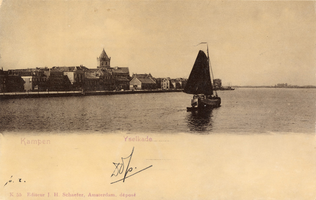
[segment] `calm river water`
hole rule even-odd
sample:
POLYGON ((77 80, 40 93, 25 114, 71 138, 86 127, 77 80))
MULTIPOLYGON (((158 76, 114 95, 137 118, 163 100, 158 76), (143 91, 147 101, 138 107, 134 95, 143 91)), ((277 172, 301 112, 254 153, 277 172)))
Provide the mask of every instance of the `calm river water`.
POLYGON ((69 97, 21 99, 0 100, 0 132, 60 132, 64 133, 79 132, 98 132, 102 133, 117 132, 177 133, 184 132, 207 134, 214 133, 266 133, 273 132, 286 133, 290 132, 301 133, 315 133, 316 110, 315 105, 316 89, 283 89, 267 88, 253 89, 239 88, 233 91, 217 91, 222 100, 222 106, 203 114, 187 112, 185 108, 189 106, 192 96, 181 92, 167 93, 134 94, 99 96, 69 97))

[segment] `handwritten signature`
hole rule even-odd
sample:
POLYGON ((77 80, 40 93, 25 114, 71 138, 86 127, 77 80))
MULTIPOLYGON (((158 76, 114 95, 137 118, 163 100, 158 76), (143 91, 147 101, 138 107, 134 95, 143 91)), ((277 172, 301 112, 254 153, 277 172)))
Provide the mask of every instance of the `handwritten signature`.
POLYGON ((152 167, 154 165, 151 165, 136 172, 132 174, 128 175, 128 173, 132 172, 135 168, 136 171, 137 167, 133 168, 134 167, 130 167, 129 168, 130 164, 133 154, 134 150, 134 146, 131 153, 128 157, 125 158, 121 157, 122 162, 117 163, 113 162, 113 163, 115 166, 115 168, 111 176, 111 177, 115 176, 115 177, 121 174, 124 174, 124 176, 123 178, 116 181, 110 183, 113 184, 121 181, 125 182, 125 178, 126 179, 136 174, 152 167), (125 168, 126 162, 128 162, 126 167, 125 168))

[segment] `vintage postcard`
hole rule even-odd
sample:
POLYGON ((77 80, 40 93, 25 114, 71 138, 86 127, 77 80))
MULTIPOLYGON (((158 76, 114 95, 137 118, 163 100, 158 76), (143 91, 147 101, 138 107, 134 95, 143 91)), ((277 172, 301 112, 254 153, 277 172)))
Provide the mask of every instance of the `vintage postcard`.
POLYGON ((0 185, 0 200, 29 199, 86 199, 97 200, 101 199, 252 200, 316 200, 316 149, 315 128, 316 112, 315 105, 316 5, 314 1, 213 1, 173 0, 169 1, 121 0, 0 0, 0 185))

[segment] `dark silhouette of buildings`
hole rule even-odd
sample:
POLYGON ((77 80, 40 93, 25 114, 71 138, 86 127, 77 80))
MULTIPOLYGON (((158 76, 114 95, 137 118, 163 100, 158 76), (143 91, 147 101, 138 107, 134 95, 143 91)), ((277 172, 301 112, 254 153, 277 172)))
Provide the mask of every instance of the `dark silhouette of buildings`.
POLYGON ((186 79, 155 78, 150 74, 134 74, 131 78, 130 76, 128 67, 111 67, 111 59, 103 49, 99 57, 97 58, 98 62, 98 68, 90 69, 82 65, 78 66, 55 66, 51 68, 45 67, 40 69, 39 67, 26 69, 12 69, 7 71, 1 70, 0 73, 0 92, 47 91, 93 91, 104 91, 139 89, 179 89, 183 88, 186 81, 186 79))

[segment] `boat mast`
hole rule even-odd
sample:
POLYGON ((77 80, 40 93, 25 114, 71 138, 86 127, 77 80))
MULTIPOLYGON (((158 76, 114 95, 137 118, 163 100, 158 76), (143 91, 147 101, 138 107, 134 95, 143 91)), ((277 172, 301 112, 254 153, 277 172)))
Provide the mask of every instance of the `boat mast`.
MULTIPOLYGON (((210 60, 209 55, 208 44, 209 43, 205 42, 207 45, 207 55, 208 59, 209 67, 211 70, 212 80, 214 80, 214 77, 212 69, 210 60)), ((215 91, 214 89, 216 97, 218 97, 216 89, 215 91)), ((213 85, 215 83, 212 83, 212 87, 213 85)))

